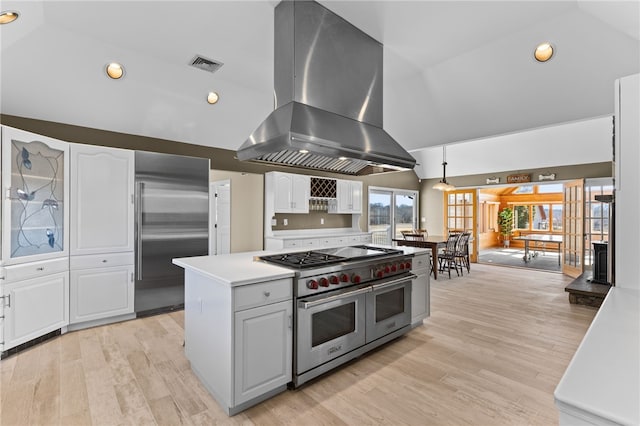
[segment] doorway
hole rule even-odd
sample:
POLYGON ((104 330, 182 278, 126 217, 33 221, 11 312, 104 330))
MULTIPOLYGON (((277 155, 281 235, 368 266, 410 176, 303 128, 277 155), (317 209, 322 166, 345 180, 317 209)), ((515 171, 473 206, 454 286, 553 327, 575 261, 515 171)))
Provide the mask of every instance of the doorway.
POLYGON ((402 231, 411 231, 417 228, 417 217, 418 195, 417 191, 387 188, 373 187, 369 187, 368 194, 368 203, 369 207, 368 216, 369 220, 368 231, 372 233, 372 242, 378 244, 391 245, 393 239, 402 238, 402 231))
POLYGON ((209 255, 213 255, 226 254, 230 253, 231 210, 231 181, 229 180, 210 182, 209 211, 209 224, 210 228, 209 233, 209 255))

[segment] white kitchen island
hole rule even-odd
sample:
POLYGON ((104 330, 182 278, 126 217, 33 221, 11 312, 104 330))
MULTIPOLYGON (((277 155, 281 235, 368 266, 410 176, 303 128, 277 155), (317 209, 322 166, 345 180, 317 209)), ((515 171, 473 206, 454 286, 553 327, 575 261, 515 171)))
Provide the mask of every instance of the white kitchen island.
MULTIPOLYGON (((191 364, 191 368, 207 389, 229 415, 233 415, 274 395, 285 390, 292 380, 293 334, 293 270, 253 260, 257 257, 275 253, 261 251, 212 256, 205 256, 174 259, 173 263, 185 269, 185 354, 191 364)), ((406 255, 414 255, 417 277, 414 281, 415 293, 412 303, 413 325, 420 325, 429 314, 429 286, 428 273, 419 273, 427 270, 424 265, 428 260, 427 252, 423 249, 411 247, 402 247, 406 255)))
POLYGON ((286 389, 286 385, 291 381, 292 351, 292 283, 293 271, 261 262, 254 262, 253 257, 263 252, 173 259, 173 263, 185 269, 185 353, 195 374, 228 414, 233 415, 286 389))

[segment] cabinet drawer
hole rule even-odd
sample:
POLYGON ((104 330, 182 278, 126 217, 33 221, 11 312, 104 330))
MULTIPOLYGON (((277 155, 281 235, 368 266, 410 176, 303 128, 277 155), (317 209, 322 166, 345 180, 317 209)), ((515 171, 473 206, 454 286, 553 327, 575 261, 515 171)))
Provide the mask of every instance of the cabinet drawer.
POLYGON ((132 265, 134 264, 134 252, 127 252, 125 253, 117 253, 93 255, 73 256, 70 257, 70 268, 73 270, 94 268, 98 267, 102 268, 106 267, 132 265))
POLYGON ((234 305, 235 311, 241 310, 257 306, 265 305, 293 298, 292 297, 292 283, 290 279, 281 279, 267 282, 236 287, 234 290, 234 305))
POLYGON ((319 247, 319 240, 315 239, 291 239, 289 240, 285 240, 283 244, 284 248, 300 248, 319 247))
POLYGON ((418 270, 431 268, 430 267, 429 255, 425 254, 421 254, 414 257, 412 261, 412 271, 416 271, 418 270))
POLYGON ((6 266, 4 269, 4 282, 11 282, 48 275, 56 273, 68 271, 69 267, 68 257, 63 257, 63 258, 33 262, 17 265, 6 266))

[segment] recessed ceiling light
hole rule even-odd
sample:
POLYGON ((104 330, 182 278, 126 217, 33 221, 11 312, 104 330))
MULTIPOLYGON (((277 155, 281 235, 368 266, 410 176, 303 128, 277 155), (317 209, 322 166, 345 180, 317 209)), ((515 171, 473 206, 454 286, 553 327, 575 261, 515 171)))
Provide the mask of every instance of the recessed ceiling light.
POLYGON ((538 45, 535 50, 534 55, 535 59, 539 62, 544 62, 548 61, 552 57, 554 53, 554 48, 549 42, 545 42, 538 45))
POLYGON ((212 105, 217 103, 219 100, 219 95, 215 92, 211 91, 213 92, 209 92, 207 98, 207 102, 212 105))
POLYGON ((113 62, 113 63, 108 64, 106 67, 106 72, 109 77, 113 79, 120 79, 124 74, 124 68, 121 64, 113 62))
POLYGON ((6 24, 10 23, 14 21, 18 18, 19 14, 17 12, 11 11, 3 11, 0 15, 0 24, 6 24))

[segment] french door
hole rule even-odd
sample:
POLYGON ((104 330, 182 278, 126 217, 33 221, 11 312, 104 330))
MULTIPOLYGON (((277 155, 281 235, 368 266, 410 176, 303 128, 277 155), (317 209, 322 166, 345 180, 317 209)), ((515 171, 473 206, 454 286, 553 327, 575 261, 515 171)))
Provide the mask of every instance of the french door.
POLYGON ((368 193, 369 211, 368 215, 369 219, 369 232, 372 232, 372 242, 378 244, 383 244, 392 245, 392 239, 402 238, 401 231, 410 231, 418 228, 417 223, 418 191, 370 187, 368 193))
POLYGON ((583 216, 584 200, 583 196, 584 192, 584 179, 565 182, 563 192, 563 229, 562 272, 565 274, 575 278, 579 276, 583 273, 584 246, 584 225, 583 216))
POLYGON ((470 254, 470 261, 477 262, 478 239, 477 230, 477 199, 478 197, 476 189, 461 189, 443 193, 444 199, 445 237, 450 231, 471 232, 473 239, 469 242, 470 254))

